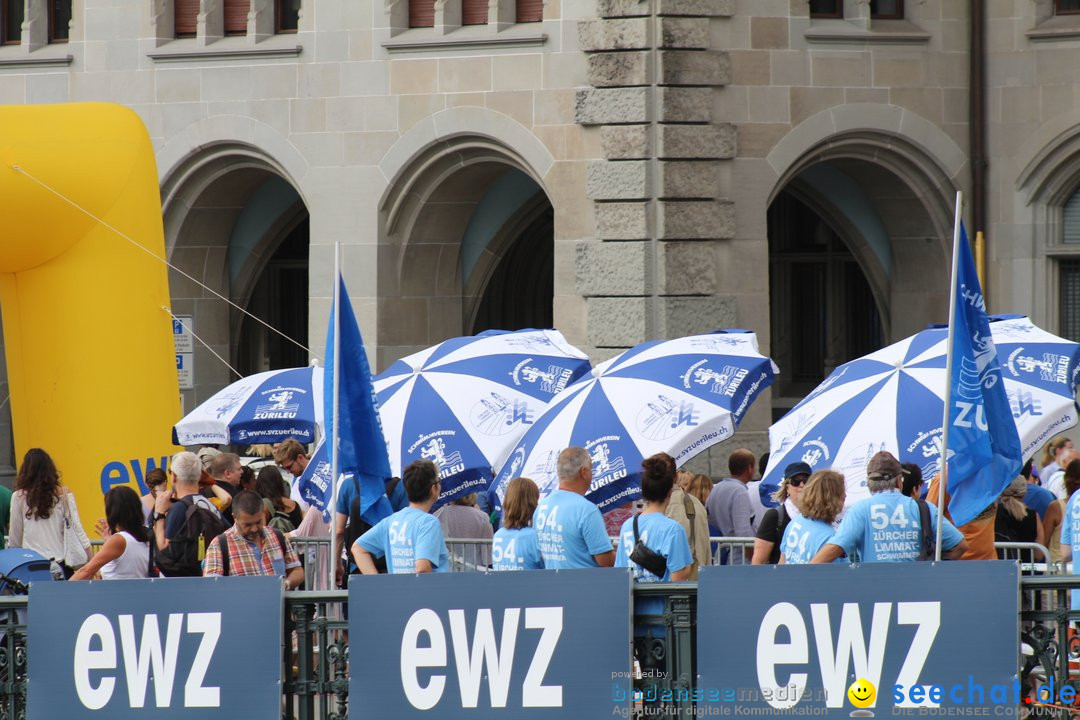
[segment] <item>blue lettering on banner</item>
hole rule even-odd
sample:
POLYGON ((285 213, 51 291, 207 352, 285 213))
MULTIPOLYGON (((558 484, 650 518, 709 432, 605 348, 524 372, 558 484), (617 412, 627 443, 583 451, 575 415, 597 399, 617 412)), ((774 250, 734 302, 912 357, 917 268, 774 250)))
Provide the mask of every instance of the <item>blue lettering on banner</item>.
POLYGON ((548 719, 612 716, 613 704, 606 691, 616 673, 622 673, 624 690, 629 690, 631 624, 630 609, 631 577, 629 572, 598 569, 515 573, 351 576, 349 588, 350 635, 380 652, 356 653, 350 659, 350 698, 364 698, 363 703, 350 704, 350 717, 420 718, 434 715, 442 720, 531 717, 530 711, 548 719), (587 637, 603 638, 603 642, 584 642, 587 637))
POLYGON ((32 585, 28 627, 28 720, 43 720, 64 717, 91 717, 89 711, 102 711, 100 716, 115 720, 134 718, 170 720, 195 716, 208 720, 242 717, 274 717, 280 712, 282 587, 279 578, 255 577, 217 579, 180 578, 83 583, 44 582, 32 585))
MULTIPOLYGON (((969 676, 986 686, 1012 684, 1018 648, 1017 564, 1011 562, 990 561, 977 563, 872 563, 855 566, 790 566, 767 574, 754 567, 703 568, 700 576, 698 606, 751 608, 750 613, 699 613, 697 649, 700 686, 750 688, 755 692, 743 704, 744 714, 795 714, 837 719, 850 717, 849 686, 858 679, 868 680, 878 691, 870 708, 878 717, 905 712, 902 708, 920 705, 906 697, 897 701, 891 688, 967 683, 969 676), (994 628, 995 632, 971 633, 971 627, 994 628)), ((939 707, 946 713, 957 704, 943 697, 939 707)), ((718 708, 718 699, 708 698, 700 708, 718 708)))
POLYGON ((106 494, 113 486, 130 484, 133 478, 140 495, 147 494, 149 490, 145 482, 145 475, 151 470, 157 468, 166 469, 169 461, 169 456, 163 456, 159 458, 150 457, 141 462, 138 457, 127 461, 109 461, 103 466, 100 476, 101 493, 106 494))

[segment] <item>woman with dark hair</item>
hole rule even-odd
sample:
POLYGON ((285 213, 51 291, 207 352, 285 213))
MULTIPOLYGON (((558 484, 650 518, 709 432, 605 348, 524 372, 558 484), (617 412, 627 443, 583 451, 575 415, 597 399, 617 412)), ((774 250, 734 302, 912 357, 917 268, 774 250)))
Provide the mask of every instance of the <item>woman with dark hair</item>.
POLYGON ((115 486, 105 495, 105 506, 107 530, 105 543, 89 562, 71 576, 71 580, 86 580, 94 578, 97 573, 103 580, 120 579, 135 579, 148 577, 150 559, 149 532, 142 522, 141 503, 135 491, 127 486, 115 486))
POLYGON ((279 514, 287 518, 294 529, 303 521, 303 512, 298 503, 286 495, 286 484, 280 471, 276 466, 268 465, 260 469, 256 477, 256 492, 263 498, 269 502, 273 509, 272 515, 279 514))
POLYGON ((906 471, 903 475, 901 491, 903 495, 917 499, 921 499, 926 489, 921 468, 917 465, 913 463, 904 463, 900 466, 906 471))
POLYGON ((692 568, 692 557, 686 533, 680 524, 664 515, 675 483, 675 467, 669 456, 660 453, 643 460, 641 486, 645 507, 640 513, 625 521, 620 531, 615 566, 633 568, 634 579, 639 582, 684 581, 690 576, 692 568))
POLYGON ((502 526, 494 533, 492 553, 493 563, 492 568, 496 571, 543 569, 544 565, 535 530, 532 526, 532 516, 539 502, 539 491, 535 482, 528 478, 519 477, 512 480, 507 486, 503 502, 502 526))
POLYGON ((70 577, 76 568, 65 565, 65 521, 76 534, 86 553, 86 560, 90 558, 90 544, 81 523, 73 494, 61 484, 60 475, 49 454, 41 448, 33 448, 27 451, 17 474, 12 502, 8 546, 26 548, 54 561, 65 577, 70 577))

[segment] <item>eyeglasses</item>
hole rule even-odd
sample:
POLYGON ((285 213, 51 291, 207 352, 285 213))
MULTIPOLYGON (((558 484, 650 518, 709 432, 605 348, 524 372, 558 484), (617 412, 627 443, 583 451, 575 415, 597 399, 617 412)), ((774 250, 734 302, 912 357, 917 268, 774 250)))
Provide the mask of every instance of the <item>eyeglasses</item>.
POLYGON ((796 487, 802 486, 810 478, 806 475, 797 475, 787 479, 787 483, 789 486, 796 487))

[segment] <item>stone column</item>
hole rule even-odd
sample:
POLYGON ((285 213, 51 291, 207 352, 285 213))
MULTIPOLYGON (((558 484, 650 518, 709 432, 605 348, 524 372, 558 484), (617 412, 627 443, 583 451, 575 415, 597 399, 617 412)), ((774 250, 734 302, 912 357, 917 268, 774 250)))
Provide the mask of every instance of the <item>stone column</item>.
POLYGON ((736 325, 736 300, 717 286, 717 246, 734 236, 734 206, 721 196, 721 164, 736 156, 735 126, 713 121, 714 89, 729 82, 730 64, 726 53, 711 48, 710 22, 734 14, 731 0, 598 0, 599 17, 579 23, 580 46, 588 55, 588 80, 592 87, 580 90, 575 101, 578 124, 600 127, 604 159, 592 162, 587 173, 587 193, 594 203, 598 239, 577 244, 577 290, 587 298, 588 342, 596 348, 625 348, 649 339, 677 337, 736 325))

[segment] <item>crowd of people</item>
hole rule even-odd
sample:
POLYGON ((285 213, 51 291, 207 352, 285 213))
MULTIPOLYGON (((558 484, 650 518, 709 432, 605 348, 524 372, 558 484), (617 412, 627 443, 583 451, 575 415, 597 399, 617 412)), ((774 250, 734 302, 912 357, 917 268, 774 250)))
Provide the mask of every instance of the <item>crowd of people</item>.
MULTIPOLYGON (((937 477, 926 483, 917 465, 903 465, 889 452, 878 452, 865 468, 869 496, 845 508, 846 478, 834 470, 817 470, 800 461, 787 465, 777 492, 767 497, 756 474, 768 461, 740 448, 729 454, 727 476, 718 480, 678 469, 672 457, 662 452, 641 462, 641 502, 621 506, 604 515, 585 496, 592 483, 592 458, 584 448, 568 447, 557 457, 558 488, 541 499, 536 482, 520 476, 507 485, 500 516, 479 510, 474 494, 437 507, 443 485, 436 466, 427 459, 414 462, 385 485, 394 513, 371 527, 360 518, 358 487, 345 481, 340 487, 334 514, 338 582, 347 574, 447 572, 452 566, 445 538, 477 541, 464 550, 466 566, 497 571, 627 566, 638 582, 690 581, 715 558, 722 564, 802 564, 840 562, 904 562, 934 558, 937 477), (752 549, 736 542, 715 553, 710 538, 754 538, 752 549)), ((105 515, 94 527, 105 541, 95 554, 83 529, 74 498, 47 452, 37 447, 26 452, 12 492, 0 487, 0 520, 8 520, 7 546, 30 549, 51 560, 55 578, 76 580, 178 576, 270 575, 280 577, 288 590, 302 586, 305 572, 291 538, 329 535, 319 510, 304 503, 282 471, 295 480, 308 465, 306 448, 293 439, 262 451, 271 456, 257 472, 234 454, 210 448, 174 455, 168 470, 152 469, 144 479, 149 493, 142 497, 128 486, 116 486, 105 495, 105 515)), ((944 559, 994 559, 996 541, 1045 544, 1051 562, 1067 561, 1080 547, 1080 455, 1066 437, 1050 441, 1040 464, 1028 462, 1014 482, 974 520, 957 529, 946 512, 942 520, 941 554, 944 559)))

